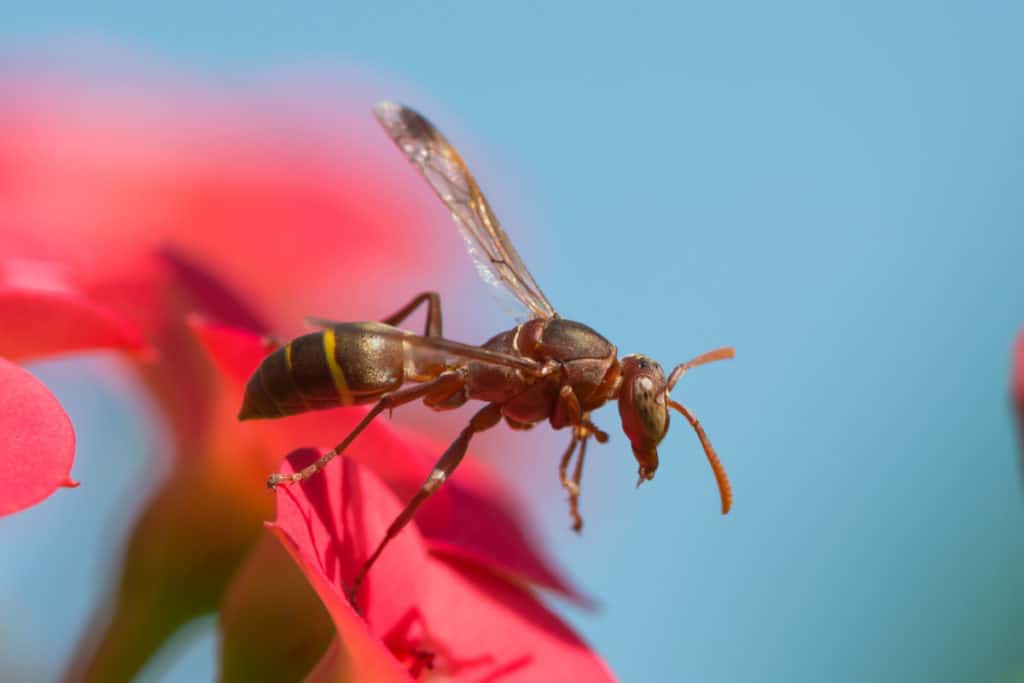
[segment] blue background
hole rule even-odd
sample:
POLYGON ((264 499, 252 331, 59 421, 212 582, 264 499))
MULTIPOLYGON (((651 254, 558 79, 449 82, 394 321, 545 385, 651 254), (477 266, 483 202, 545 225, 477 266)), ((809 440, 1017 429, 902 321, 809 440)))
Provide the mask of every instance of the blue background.
MULTIPOLYGON (((537 278, 562 314, 594 324, 626 353, 640 351, 671 365, 723 343, 737 347, 737 360, 693 371, 674 393, 700 416, 734 480, 735 512, 720 518, 716 491, 695 439, 680 419, 663 446, 657 480, 634 492, 635 466, 621 433, 591 453, 584 485, 585 534, 573 537, 553 473, 564 435, 527 438, 521 457, 498 460, 508 479, 518 479, 547 541, 580 584, 603 604, 597 613, 556 605, 625 681, 1015 680, 1024 674, 1024 513, 1007 388, 1011 342, 1024 319, 1024 191, 1023 4, 1009 2, 943 3, 635 3, 610 11, 592 4, 531 5, 351 3, 292 9, 179 2, 169 10, 106 2, 102 9, 6 7, 0 29, 8 64, 26 52, 59 63, 80 49, 131 55, 206 84, 278 73, 315 73, 318 84, 359 80, 361 94, 416 103, 458 141, 537 278)), ((120 473, 101 496, 84 488, 0 523, 7 551, 0 563, 0 613, 22 615, 0 626, 0 661, 46 678, 58 674, 97 596, 108 561, 98 548, 115 543, 149 484, 152 466, 134 455, 160 428, 136 422, 116 387, 94 387, 95 365, 63 362, 33 366, 66 405, 81 433, 76 478, 120 473), (70 514, 79 520, 70 547, 66 527, 70 514), (38 567, 60 568, 57 582, 38 567)), ((215 637, 206 623, 181 657, 148 671, 147 680, 190 681, 213 677, 215 637)), ((481 337, 481 303, 455 293, 448 317, 459 332, 481 337)), ((613 433, 618 419, 613 406, 594 418, 613 433)))

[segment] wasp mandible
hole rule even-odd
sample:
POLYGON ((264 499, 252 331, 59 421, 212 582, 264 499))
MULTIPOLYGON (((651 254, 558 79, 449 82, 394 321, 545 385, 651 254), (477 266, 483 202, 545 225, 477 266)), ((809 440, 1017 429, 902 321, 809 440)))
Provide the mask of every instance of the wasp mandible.
POLYGON ((321 331, 300 336, 267 356, 248 381, 239 419, 278 418, 312 410, 373 403, 373 407, 344 440, 313 464, 295 473, 270 475, 268 487, 293 483, 311 477, 347 448, 378 414, 417 400, 438 411, 458 408, 471 399, 485 402, 437 462, 417 493, 401 512, 355 578, 350 594, 352 598, 381 552, 462 461, 473 435, 504 421, 512 428, 525 430, 546 419, 554 429, 570 428, 570 443, 559 461, 559 478, 568 495, 574 531, 583 528, 578 506, 582 471, 588 440, 607 442, 607 434, 592 423, 590 413, 609 401, 617 401, 622 425, 639 466, 638 484, 653 478, 659 464, 657 448, 669 429, 669 407, 685 417, 697 434, 717 482, 723 515, 731 509, 732 493, 726 474, 700 422, 687 408, 670 397, 671 390, 691 367, 735 356, 732 347, 719 348, 676 366, 667 376, 658 362, 641 355, 617 356, 617 348, 591 327, 559 316, 522 261, 459 154, 427 119, 412 109, 388 101, 375 106, 375 117, 452 213, 485 280, 504 287, 526 308, 526 321, 476 347, 444 338, 439 294, 424 292, 381 322, 338 322, 310 319, 321 331), (423 304, 427 310, 423 336, 396 327, 423 304), (567 473, 574 454, 578 454, 571 479, 567 473))

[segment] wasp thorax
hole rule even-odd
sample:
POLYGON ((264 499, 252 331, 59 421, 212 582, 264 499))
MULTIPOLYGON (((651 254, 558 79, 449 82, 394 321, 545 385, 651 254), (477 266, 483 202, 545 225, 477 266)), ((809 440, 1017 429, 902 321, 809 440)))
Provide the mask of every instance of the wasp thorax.
POLYGON ((641 481, 652 479, 658 466, 657 447, 667 432, 669 425, 668 407, 665 394, 665 377, 662 367, 655 361, 640 355, 630 355, 621 359, 621 381, 618 398, 618 404, 623 430, 629 439, 635 456, 638 462, 641 481))

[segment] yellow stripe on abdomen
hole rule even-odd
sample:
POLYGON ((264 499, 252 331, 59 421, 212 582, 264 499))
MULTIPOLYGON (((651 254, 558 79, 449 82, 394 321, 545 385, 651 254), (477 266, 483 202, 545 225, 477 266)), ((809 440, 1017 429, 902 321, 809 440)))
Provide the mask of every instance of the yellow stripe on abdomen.
POLYGON ((343 371, 337 359, 336 352, 336 346, 337 342, 334 330, 325 330, 322 334, 325 354, 328 366, 339 397, 343 405, 352 405, 354 401, 343 371))

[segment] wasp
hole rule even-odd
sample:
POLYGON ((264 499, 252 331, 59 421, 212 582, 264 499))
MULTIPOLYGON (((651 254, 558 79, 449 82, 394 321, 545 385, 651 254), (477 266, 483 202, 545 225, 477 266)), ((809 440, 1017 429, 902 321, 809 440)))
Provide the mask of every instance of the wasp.
POLYGON ((424 116, 409 108, 388 101, 375 106, 376 119, 451 212, 484 279, 508 293, 523 306, 522 322, 476 347, 443 337, 440 296, 433 291, 419 294, 397 312, 379 322, 338 322, 309 319, 320 331, 298 337, 267 356, 248 381, 239 419, 278 418, 318 409, 368 404, 373 406, 344 440, 314 463, 298 472, 270 475, 268 487, 295 483, 311 477, 344 451, 379 414, 418 400, 437 411, 456 409, 471 400, 485 403, 441 456, 414 497, 406 505, 358 572, 349 595, 353 600, 369 570, 383 550, 462 461, 473 436, 504 421, 513 429, 527 429, 545 420, 555 429, 569 429, 570 441, 559 462, 559 480, 567 492, 574 531, 580 532, 583 523, 578 507, 583 466, 589 439, 605 444, 609 436, 591 422, 590 413, 611 400, 617 402, 623 429, 639 467, 637 486, 654 477, 659 464, 658 447, 669 429, 669 407, 682 415, 696 432, 717 482, 723 515, 731 508, 732 496, 727 476, 699 420, 669 394, 688 369, 735 356, 732 347, 719 348, 677 365, 668 375, 657 362, 640 354, 618 357, 616 347, 588 325, 560 317, 525 266, 458 152, 424 116), (422 305, 426 307, 425 331, 420 336, 397 327, 422 305), (571 478, 568 469, 575 453, 577 457, 571 478))

